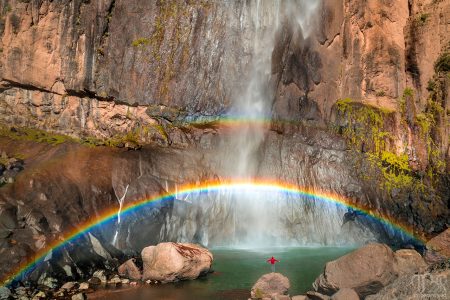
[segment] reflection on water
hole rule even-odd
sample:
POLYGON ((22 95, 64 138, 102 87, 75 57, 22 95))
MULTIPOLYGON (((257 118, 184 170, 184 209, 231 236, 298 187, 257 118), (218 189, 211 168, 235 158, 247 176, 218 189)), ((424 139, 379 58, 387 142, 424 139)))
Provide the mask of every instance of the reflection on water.
POLYGON ((249 298, 251 287, 260 276, 271 271, 270 266, 265 260, 273 255, 280 260, 276 270, 289 278, 291 282, 290 294, 294 295, 303 293, 310 289, 313 281, 322 271, 325 263, 350 252, 353 248, 320 247, 322 248, 286 248, 256 249, 212 249, 214 256, 213 273, 204 278, 196 280, 155 286, 144 285, 136 288, 128 288, 98 291, 89 295, 88 299, 124 300, 129 299, 164 299, 173 300, 216 299, 237 300, 249 298))

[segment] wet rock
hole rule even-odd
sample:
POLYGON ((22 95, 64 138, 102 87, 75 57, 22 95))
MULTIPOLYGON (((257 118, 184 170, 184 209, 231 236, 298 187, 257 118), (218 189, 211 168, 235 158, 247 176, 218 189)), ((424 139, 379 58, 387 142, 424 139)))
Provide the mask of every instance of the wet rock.
POLYGON ((108 282, 108 284, 115 285, 121 284, 122 282, 122 281, 118 275, 116 275, 112 277, 108 282))
POLYGON ((47 276, 44 274, 39 278, 38 283, 49 288, 53 289, 57 287, 58 285, 58 280, 52 277, 48 276, 47 276))
POLYGON ((126 278, 125 279, 121 279, 121 283, 124 284, 130 284, 130 280, 126 278))
POLYGON ((290 282, 288 278, 283 275, 279 273, 269 273, 260 277, 257 281, 253 286, 251 290, 251 298, 256 299, 268 297, 269 298, 273 297, 277 295, 287 295, 290 287, 290 282))
POLYGON ((92 276, 94 278, 98 278, 101 282, 102 283, 106 283, 107 281, 107 277, 104 270, 97 270, 97 272, 96 270, 92 276))
POLYGON ((360 298, 356 292, 352 289, 346 288, 342 288, 344 289, 341 289, 336 293, 332 295, 331 300, 359 300, 360 298))
POLYGON ((427 265, 425 261, 422 257, 417 251, 409 249, 402 249, 395 252, 395 264, 394 268, 399 276, 407 274, 423 273, 427 269, 427 265))
POLYGON ((137 266, 136 267, 135 261, 134 259, 130 259, 126 261, 126 262, 119 266, 118 270, 118 274, 121 276, 126 277, 133 280, 140 280, 142 276, 141 272, 137 266))
POLYGON ((156 246, 147 247, 142 250, 143 270, 143 280, 155 280, 163 282, 161 283, 172 282, 182 280, 192 280, 208 273, 211 267, 213 256, 208 250, 198 245, 183 243, 161 243, 156 246))
POLYGON ((32 299, 34 300, 34 299, 38 300, 36 299, 43 299, 47 297, 46 293, 42 291, 37 292, 35 295, 34 295, 32 299))
POLYGON ((101 285, 102 283, 101 279, 100 279, 97 277, 93 277, 89 279, 88 282, 90 286, 94 286, 101 285))
POLYGON ((78 284, 77 282, 68 282, 64 284, 63 284, 60 289, 63 290, 69 290, 67 291, 77 288, 78 284))
POLYGON ((328 296, 320 293, 312 291, 308 291, 307 294, 307 299, 310 300, 329 300, 332 299, 328 296))
POLYGON ((427 263, 432 264, 442 262, 448 260, 450 257, 450 228, 445 230, 445 231, 428 241, 426 245, 425 259, 427 263))
POLYGON ((89 283, 85 282, 81 283, 78 289, 81 290, 88 290, 90 287, 89 283))
POLYGON ((12 294, 10 290, 6 287, 2 286, 0 288, 0 299, 8 299, 11 295, 12 294))
POLYGON ((314 290, 328 295, 332 295, 340 289, 345 288, 351 288, 355 290, 361 298, 371 294, 374 294, 393 281, 398 276, 394 270, 395 258, 393 251, 387 246, 383 244, 374 243, 365 246, 333 261, 327 263, 323 274, 318 277, 313 284, 314 290))
POLYGON ((79 293, 74 295, 71 297, 71 300, 83 300, 87 299, 85 294, 83 293, 79 293))

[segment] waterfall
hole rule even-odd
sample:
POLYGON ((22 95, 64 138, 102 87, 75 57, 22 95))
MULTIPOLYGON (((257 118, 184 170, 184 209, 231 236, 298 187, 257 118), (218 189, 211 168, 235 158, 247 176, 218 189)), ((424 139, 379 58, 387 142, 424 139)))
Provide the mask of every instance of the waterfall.
MULTIPOLYGON (((342 217, 346 209, 333 204, 281 193, 258 191, 250 187, 246 189, 228 190, 217 193, 190 195, 195 200, 189 204, 174 200, 174 213, 167 221, 160 235, 162 240, 175 240, 181 242, 198 242, 208 246, 213 245, 228 245, 247 247, 262 247, 282 245, 337 245, 361 243, 371 237, 355 228, 342 229, 342 217)), ((257 178, 258 166, 261 160, 261 149, 268 129, 261 120, 270 120, 275 93, 272 75, 272 54, 275 44, 277 31, 287 24, 293 27, 292 32, 299 32, 305 38, 312 34, 315 15, 321 1, 312 0, 272 1, 255 0, 243 2, 243 6, 239 30, 251 30, 251 41, 246 40, 252 57, 248 61, 247 76, 239 81, 246 83, 243 89, 236 88, 237 92, 227 113, 228 117, 242 121, 238 129, 230 131, 222 137, 219 154, 222 162, 223 177, 250 180, 257 178)))

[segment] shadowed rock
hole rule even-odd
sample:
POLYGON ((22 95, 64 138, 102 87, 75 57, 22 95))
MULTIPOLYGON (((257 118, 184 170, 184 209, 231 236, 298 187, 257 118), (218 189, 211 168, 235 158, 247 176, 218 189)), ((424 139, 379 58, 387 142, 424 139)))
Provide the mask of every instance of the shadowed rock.
POLYGON ((447 230, 438 235, 427 242, 426 246, 427 250, 425 254, 425 260, 429 263, 437 263, 442 262, 450 258, 450 227, 447 230))
POLYGON ((140 280, 142 276, 141 272, 137 266, 136 265, 134 259, 129 259, 118 268, 118 272, 120 276, 122 276, 135 280, 140 280))
POLYGON ((395 279, 397 275, 394 269, 395 259, 393 251, 387 246, 382 244, 374 243, 365 246, 333 261, 327 263, 323 274, 320 275, 313 284, 315 290, 328 295, 332 294, 343 288, 352 288, 362 297, 376 293, 395 279))

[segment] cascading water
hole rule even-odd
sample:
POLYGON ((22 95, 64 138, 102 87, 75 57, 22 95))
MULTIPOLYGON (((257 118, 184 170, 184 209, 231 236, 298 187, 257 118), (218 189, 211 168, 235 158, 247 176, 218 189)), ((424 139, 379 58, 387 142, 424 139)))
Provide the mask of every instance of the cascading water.
MULTIPOLYGON (((160 233, 160 240, 174 240, 182 242, 199 242, 205 245, 229 245, 247 247, 263 247, 281 245, 336 245, 361 243, 372 237, 349 225, 342 228, 342 217, 346 209, 335 205, 278 192, 268 193, 249 189, 229 190, 218 193, 191 195, 192 203, 174 201, 174 213, 166 221, 160 233)), ((313 0, 273 1, 254 0, 245 2, 238 30, 251 30, 252 33, 248 51, 252 54, 248 64, 248 76, 240 81, 248 83, 235 97, 226 116, 241 120, 242 126, 223 137, 220 145, 223 176, 227 178, 236 178, 250 180, 257 178, 262 148, 267 129, 261 120, 271 120, 271 110, 274 98, 274 90, 272 74, 272 54, 275 44, 277 31, 284 25, 292 26, 293 32, 299 32, 305 39, 312 33, 314 17, 320 1, 313 0)))

